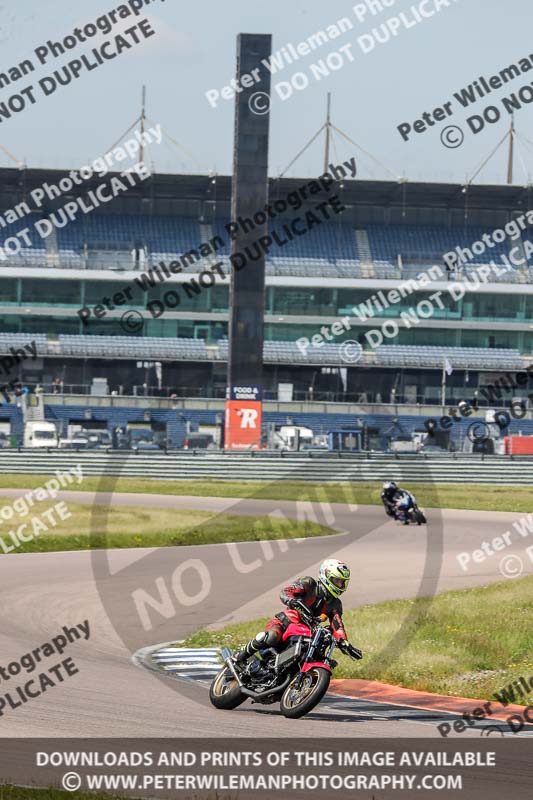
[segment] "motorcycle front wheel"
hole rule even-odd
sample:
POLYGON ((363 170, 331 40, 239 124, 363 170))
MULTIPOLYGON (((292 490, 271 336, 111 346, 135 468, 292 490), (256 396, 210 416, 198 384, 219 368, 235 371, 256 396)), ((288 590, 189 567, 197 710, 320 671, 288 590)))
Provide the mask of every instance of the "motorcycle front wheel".
POLYGON ((325 694, 329 686, 331 674, 328 670, 320 667, 312 667, 304 676, 299 688, 294 687, 298 676, 293 679, 285 691, 280 702, 281 711, 284 716, 288 718, 299 718, 310 712, 320 701, 325 694))
POLYGON ((417 509, 416 512, 416 520, 418 525, 426 524, 427 522, 426 518, 423 512, 419 509, 417 509))
POLYGON ((214 679, 210 687, 209 696, 212 705, 219 709, 228 710, 234 709, 245 701, 246 697, 241 691, 238 683, 229 669, 225 666, 217 675, 214 679))

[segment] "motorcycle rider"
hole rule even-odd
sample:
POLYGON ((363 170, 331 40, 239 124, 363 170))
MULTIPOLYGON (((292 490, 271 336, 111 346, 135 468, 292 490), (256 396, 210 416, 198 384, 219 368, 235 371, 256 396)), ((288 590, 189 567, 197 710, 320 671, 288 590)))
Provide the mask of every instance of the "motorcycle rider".
POLYGON ((395 517, 395 508, 398 497, 397 496, 398 492, 401 491, 398 486, 394 481, 384 482, 382 489, 381 497, 385 510, 388 516, 395 517))
POLYGON ((411 505, 411 496, 404 492, 400 498, 397 501, 395 509, 396 509, 396 516, 397 520, 401 522, 405 525, 409 524, 407 516, 408 511, 411 505))
POLYGON ((318 581, 310 576, 303 576, 282 590, 280 597, 287 609, 280 612, 266 624, 264 631, 259 633, 234 655, 234 659, 237 664, 241 664, 254 654, 261 662, 261 650, 269 648, 277 649, 281 643, 283 634, 290 624, 302 622, 307 623, 323 615, 329 618, 331 630, 335 639, 343 644, 342 650, 349 653, 352 648, 348 643, 342 619, 343 608, 340 597, 348 587, 350 576, 350 569, 345 563, 334 559, 329 559, 320 564, 318 581))
POLYGON ((383 483, 381 498, 387 515, 404 523, 408 524, 406 513, 410 504, 410 493, 398 486, 394 481, 383 483))

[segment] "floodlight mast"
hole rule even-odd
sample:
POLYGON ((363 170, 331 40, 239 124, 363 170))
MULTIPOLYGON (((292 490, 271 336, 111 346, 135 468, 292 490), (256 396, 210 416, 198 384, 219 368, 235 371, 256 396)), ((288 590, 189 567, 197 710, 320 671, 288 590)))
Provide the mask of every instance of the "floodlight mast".
POLYGON ((272 38, 270 34, 239 34, 237 38, 237 60, 236 79, 240 84, 242 75, 257 73, 261 79, 253 85, 245 87, 235 98, 234 148, 231 215, 233 221, 244 219, 250 222, 245 226, 239 226, 231 241, 231 271, 226 415, 224 448, 236 450, 257 449, 261 447, 261 420, 262 397, 266 253, 258 245, 268 234, 267 215, 263 212, 268 203, 268 165, 270 98, 270 72, 266 66, 270 61, 272 38))

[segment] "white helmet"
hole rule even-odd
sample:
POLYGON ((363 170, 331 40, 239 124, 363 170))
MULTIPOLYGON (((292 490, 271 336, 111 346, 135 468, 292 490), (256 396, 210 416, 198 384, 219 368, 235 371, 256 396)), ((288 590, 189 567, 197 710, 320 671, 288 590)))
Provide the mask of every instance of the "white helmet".
POLYGON ((332 596, 337 598, 347 590, 351 574, 349 568, 345 563, 335 559, 328 559, 321 564, 319 570, 319 581, 332 596))

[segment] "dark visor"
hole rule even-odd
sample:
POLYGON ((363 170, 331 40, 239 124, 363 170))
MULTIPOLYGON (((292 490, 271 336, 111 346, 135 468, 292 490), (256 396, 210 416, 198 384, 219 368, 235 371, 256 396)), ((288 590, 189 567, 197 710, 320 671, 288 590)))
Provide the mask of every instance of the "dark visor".
POLYGON ((330 580, 332 584, 336 587, 340 589, 344 589, 348 580, 343 578, 337 577, 331 577, 330 580))

